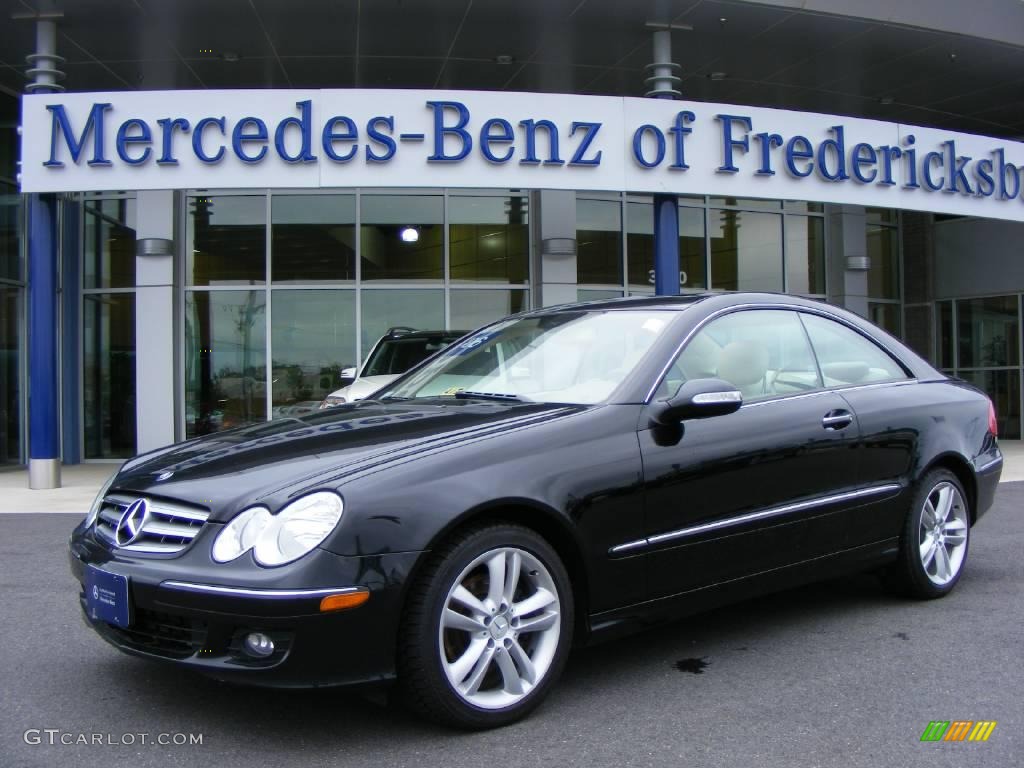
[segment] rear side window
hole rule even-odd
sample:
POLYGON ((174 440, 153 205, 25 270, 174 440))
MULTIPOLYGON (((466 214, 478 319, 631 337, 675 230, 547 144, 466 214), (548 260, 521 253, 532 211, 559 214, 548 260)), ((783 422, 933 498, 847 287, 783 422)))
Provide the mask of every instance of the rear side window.
POLYGON ((661 398, 673 396, 684 382, 699 378, 720 378, 733 384, 748 401, 818 389, 822 386, 807 337, 796 314, 786 310, 745 310, 731 313, 710 322, 691 339, 668 371, 655 396, 661 398))
POLYGON ((812 314, 801 314, 819 363, 825 386, 831 387, 906 379, 907 375, 903 368, 886 352, 876 344, 857 332, 837 322, 812 314))

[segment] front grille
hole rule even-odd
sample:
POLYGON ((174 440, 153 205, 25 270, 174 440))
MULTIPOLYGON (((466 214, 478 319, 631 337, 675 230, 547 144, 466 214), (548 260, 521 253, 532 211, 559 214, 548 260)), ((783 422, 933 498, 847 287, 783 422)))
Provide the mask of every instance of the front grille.
POLYGON ((124 512, 138 498, 116 494, 111 494, 104 498, 95 526, 97 535, 112 546, 128 551, 164 554, 176 553, 185 549, 200 532, 210 513, 198 508, 165 501, 147 498, 148 515, 137 538, 129 544, 118 545, 116 535, 116 528, 124 512))
POLYGON ((123 628, 108 624, 106 628, 118 641, 135 650, 174 659, 184 659, 200 652, 206 646, 208 631, 207 624, 203 620, 135 608, 130 628, 123 628))

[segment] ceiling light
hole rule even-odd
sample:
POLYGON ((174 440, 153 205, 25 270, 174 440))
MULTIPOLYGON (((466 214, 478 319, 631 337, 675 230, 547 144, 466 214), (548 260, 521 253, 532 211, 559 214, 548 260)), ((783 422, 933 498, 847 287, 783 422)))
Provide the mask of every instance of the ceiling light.
POLYGON ((403 242, 410 243, 414 243, 418 241, 419 237, 419 233, 417 229, 408 225, 400 231, 400 237, 403 242))
POLYGON ((720 81, 726 79, 728 75, 726 72, 717 71, 715 72, 711 72, 708 76, 709 79, 713 81, 720 81))
POLYGON ((513 63, 515 60, 513 56, 506 54, 502 54, 495 57, 495 62, 499 64, 506 65, 513 63))
POLYGON ((893 96, 884 96, 879 99, 879 103, 883 105, 889 105, 893 104, 895 100, 893 96))

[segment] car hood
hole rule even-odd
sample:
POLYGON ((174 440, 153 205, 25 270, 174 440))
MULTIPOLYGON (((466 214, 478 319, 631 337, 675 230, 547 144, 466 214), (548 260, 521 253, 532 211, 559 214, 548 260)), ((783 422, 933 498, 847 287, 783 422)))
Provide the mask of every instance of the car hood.
POLYGON ((390 374, 363 377, 357 379, 350 385, 332 392, 328 397, 345 397, 348 402, 364 399, 376 391, 397 378, 398 374, 390 374))
POLYGON ((202 437, 126 461, 116 478, 111 490, 188 502, 210 509, 210 520, 227 520, 246 505, 308 487, 337 487, 348 477, 368 469, 378 469, 488 435, 495 435, 562 417, 588 408, 555 404, 495 402, 440 398, 397 402, 363 401, 325 410, 300 418, 285 418, 202 437))

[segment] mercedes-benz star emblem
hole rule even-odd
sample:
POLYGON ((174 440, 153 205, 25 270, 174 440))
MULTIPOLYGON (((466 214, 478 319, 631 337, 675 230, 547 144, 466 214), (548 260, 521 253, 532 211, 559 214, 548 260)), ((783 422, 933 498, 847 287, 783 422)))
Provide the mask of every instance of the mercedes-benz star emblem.
POLYGON ((139 538, 149 514, 148 505, 145 499, 138 499, 126 508, 120 519, 115 530, 116 543, 120 546, 128 546, 139 538))

